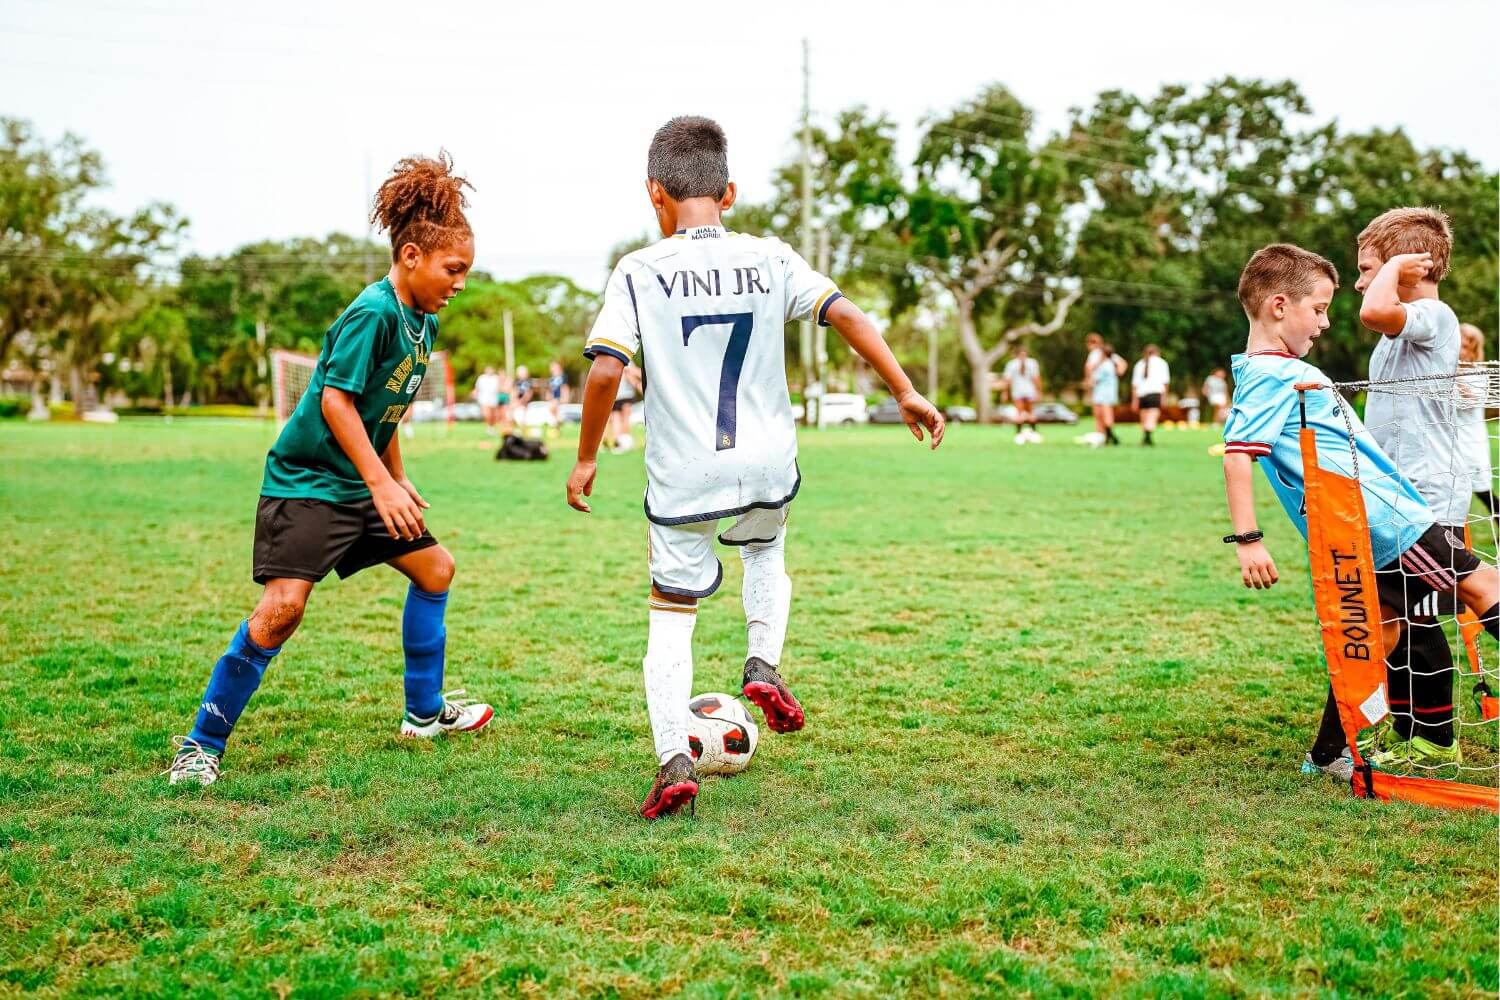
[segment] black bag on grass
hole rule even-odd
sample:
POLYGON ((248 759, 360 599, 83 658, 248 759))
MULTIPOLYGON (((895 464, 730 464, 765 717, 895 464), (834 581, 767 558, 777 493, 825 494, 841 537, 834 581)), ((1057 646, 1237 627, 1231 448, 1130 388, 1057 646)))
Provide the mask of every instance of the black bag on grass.
POLYGON ((495 455, 496 460, 532 461, 549 459, 549 453, 541 440, 527 438, 507 433, 495 455))

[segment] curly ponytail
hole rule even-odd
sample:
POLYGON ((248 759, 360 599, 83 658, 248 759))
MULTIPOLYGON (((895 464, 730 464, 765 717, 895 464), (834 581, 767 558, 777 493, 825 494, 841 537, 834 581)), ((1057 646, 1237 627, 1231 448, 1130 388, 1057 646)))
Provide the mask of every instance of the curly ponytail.
POLYGON ((405 243, 414 243, 425 253, 446 246, 474 234, 462 210, 467 204, 463 189, 473 187, 464 177, 454 176, 452 158, 441 149, 436 159, 416 156, 401 159, 396 165, 393 174, 383 182, 375 196, 371 222, 390 233, 393 259, 405 243))

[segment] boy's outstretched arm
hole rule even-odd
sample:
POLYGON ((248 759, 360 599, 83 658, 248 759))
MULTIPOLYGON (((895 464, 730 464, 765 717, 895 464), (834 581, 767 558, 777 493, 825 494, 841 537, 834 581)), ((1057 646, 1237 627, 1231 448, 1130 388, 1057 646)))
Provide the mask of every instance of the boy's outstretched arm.
POLYGON ((332 386, 324 386, 320 406, 323 416, 338 445, 349 458, 371 493, 372 502, 391 537, 409 540, 419 537, 426 530, 421 511, 426 502, 421 503, 393 477, 389 468, 376 452, 363 424, 351 393, 332 386))
POLYGON ((567 503, 580 512, 590 512, 591 508, 584 498, 591 495, 596 472, 596 457, 611 411, 625 366, 616 356, 600 352, 594 359, 582 390, 582 410, 577 460, 567 482, 567 503))
POLYGON ((1395 255, 1384 263, 1365 292, 1359 315, 1360 321, 1367 329, 1392 337, 1400 335, 1406 324, 1406 308, 1401 301, 1398 289, 1415 287, 1427 274, 1431 267, 1431 254, 1421 253, 1395 255))
POLYGON ((918 441, 923 440, 922 427, 931 434, 931 448, 936 449, 941 443, 945 428, 945 419, 935 406, 917 392, 872 321, 846 298, 840 297, 828 307, 825 319, 840 335, 851 348, 873 367, 891 391, 900 408, 905 422, 918 441))
MULTIPOLYGON (((1244 453, 1231 453, 1224 456, 1224 465, 1227 500, 1234 534, 1243 534, 1257 530, 1252 483, 1253 477, 1252 458, 1244 453)), ((1269 589, 1279 578, 1275 564, 1268 549, 1262 541, 1236 544, 1237 553, 1245 586, 1257 589, 1269 589)))

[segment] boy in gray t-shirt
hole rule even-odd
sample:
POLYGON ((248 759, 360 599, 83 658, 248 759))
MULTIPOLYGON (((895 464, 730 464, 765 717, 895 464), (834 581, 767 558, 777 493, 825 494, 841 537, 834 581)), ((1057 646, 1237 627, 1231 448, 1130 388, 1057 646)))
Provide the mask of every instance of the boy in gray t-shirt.
MULTIPOLYGON (((1438 299, 1438 284, 1448 271, 1453 237, 1447 216, 1432 208, 1397 208, 1381 214, 1359 234, 1356 290, 1364 296, 1359 319, 1366 328, 1382 335, 1370 358, 1369 379, 1383 381, 1457 373, 1460 347, 1459 323, 1453 311, 1438 299)), ((1391 715, 1371 739, 1372 763, 1385 768, 1404 764, 1424 772, 1460 761, 1454 725, 1452 654, 1441 626, 1432 618, 1411 613, 1410 626, 1386 658, 1391 715)), ((1454 400, 1417 394, 1371 391, 1366 404, 1365 423, 1376 442, 1421 494, 1439 524, 1451 527, 1459 548, 1471 498, 1457 443, 1457 413, 1454 400)))

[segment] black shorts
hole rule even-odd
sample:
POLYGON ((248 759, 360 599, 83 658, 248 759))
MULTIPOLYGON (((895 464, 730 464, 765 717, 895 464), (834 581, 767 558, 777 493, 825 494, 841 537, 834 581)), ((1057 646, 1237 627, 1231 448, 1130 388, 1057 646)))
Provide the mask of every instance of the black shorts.
POLYGON ((1432 594, 1451 594, 1456 590, 1457 583, 1480 568, 1480 560, 1464 546, 1460 530, 1433 523, 1416 542, 1395 560, 1377 571, 1377 593, 1382 603, 1408 617, 1418 613, 1417 605, 1432 594))
POLYGON ((1139 396, 1139 409, 1143 410, 1152 409, 1160 409, 1162 404, 1162 393, 1151 393, 1139 396))
POLYGON ((624 407, 632 404, 637 401, 632 397, 616 399, 612 406, 612 412, 618 412, 624 409, 624 407))
POLYGON ((339 504, 316 499, 260 497, 257 511, 253 559, 253 578, 259 585, 275 578, 291 578, 319 582, 333 569, 343 579, 364 569, 437 544, 437 540, 426 530, 420 537, 409 541, 391 537, 371 499, 339 504))

